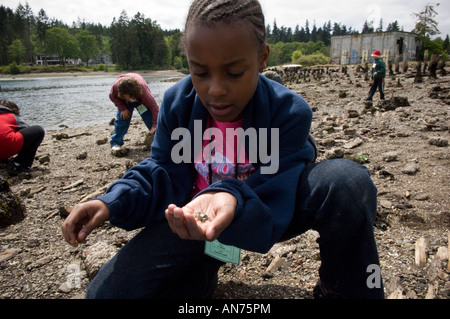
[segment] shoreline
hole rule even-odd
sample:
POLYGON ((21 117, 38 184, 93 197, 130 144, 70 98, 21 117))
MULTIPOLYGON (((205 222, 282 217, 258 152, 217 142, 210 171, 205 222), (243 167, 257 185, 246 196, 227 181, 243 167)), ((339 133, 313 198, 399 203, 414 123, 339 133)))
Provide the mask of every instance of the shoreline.
POLYGON ((104 76, 118 76, 122 74, 129 73, 137 73, 143 76, 150 77, 157 77, 161 76, 174 77, 181 76, 185 78, 186 74, 175 70, 159 70, 155 71, 151 70, 137 70, 133 71, 126 71, 118 72, 120 71, 108 72, 101 71, 83 72, 66 72, 44 73, 27 73, 14 75, 10 74, 0 74, 0 81, 10 81, 27 79, 28 80, 44 78, 50 78, 55 77, 59 78, 64 77, 86 77, 93 76, 91 77, 104 76))

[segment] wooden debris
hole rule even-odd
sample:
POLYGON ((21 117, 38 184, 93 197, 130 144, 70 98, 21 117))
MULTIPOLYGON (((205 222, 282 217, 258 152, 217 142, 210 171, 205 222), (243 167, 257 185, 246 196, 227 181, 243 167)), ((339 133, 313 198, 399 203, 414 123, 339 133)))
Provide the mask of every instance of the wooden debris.
POLYGON ((8 260, 12 258, 16 255, 21 252, 21 249, 17 249, 12 248, 4 250, 0 254, 0 263, 4 261, 8 260))
POLYGON ((80 203, 82 203, 86 202, 95 197, 103 195, 108 188, 109 188, 111 184, 107 184, 109 185, 106 185, 100 189, 94 192, 83 197, 80 201, 80 203))
POLYGON ((85 132, 85 133, 78 134, 70 136, 67 134, 66 133, 62 133, 54 134, 53 137, 54 138, 59 141, 65 139, 69 139, 78 137, 83 136, 89 136, 93 134, 89 133, 85 132))
POLYGON ((79 180, 75 182, 70 185, 66 186, 61 189, 64 191, 69 190, 73 188, 77 187, 83 184, 84 182, 84 180, 82 179, 80 180, 79 180))
POLYGON ((268 267, 267 270, 267 272, 272 273, 276 271, 283 266, 283 260, 278 254, 272 261, 268 267))
POLYGON ((417 266, 421 266, 425 265, 427 260, 426 251, 426 246, 425 239, 426 238, 422 237, 418 239, 415 244, 415 263, 417 266))

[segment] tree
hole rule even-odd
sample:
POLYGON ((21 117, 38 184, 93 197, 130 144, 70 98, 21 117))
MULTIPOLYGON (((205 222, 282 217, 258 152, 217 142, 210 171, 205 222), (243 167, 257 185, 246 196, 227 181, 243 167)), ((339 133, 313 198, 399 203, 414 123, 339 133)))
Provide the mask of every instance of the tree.
POLYGON ((0 65, 6 65, 10 63, 8 56, 8 47, 16 37, 15 38, 14 29, 12 23, 13 18, 14 14, 12 10, 1 5, 0 8, 0 65))
POLYGON ((99 49, 97 43, 96 37, 95 36, 90 34, 88 30, 83 30, 77 34, 76 37, 79 45, 80 51, 80 57, 82 61, 86 63, 86 66, 89 66, 89 60, 98 53, 99 53, 99 49))
POLYGON ((36 31, 38 39, 42 44, 43 48, 45 45, 45 36, 46 32, 49 28, 50 21, 46 13, 42 8, 38 13, 38 15, 36 19, 36 31))
POLYGON ((442 47, 443 45, 443 49, 448 53, 446 54, 450 53, 450 45, 449 36, 448 33, 444 41, 442 47))
POLYGON ((8 46, 8 56, 10 60, 17 63, 17 64, 21 64, 23 62, 26 50, 22 43, 22 41, 18 39, 17 39, 12 42, 12 44, 8 46))
POLYGON ((362 31, 362 35, 363 34, 373 33, 374 31, 373 25, 373 21, 369 22, 366 20, 364 23, 362 31))
MULTIPOLYGON (((417 34, 418 36, 423 38, 425 37, 430 38, 430 36, 436 35, 440 33, 437 21, 434 19, 437 14, 435 10, 433 5, 427 4, 424 9, 424 10, 419 13, 412 13, 417 18, 417 22, 412 32, 417 34)), ((438 2, 435 7, 439 6, 438 2)))
POLYGON ((118 20, 114 19, 111 28, 111 49, 113 61, 121 67, 127 69, 135 69, 139 68, 146 69, 165 66, 169 63, 169 50, 166 42, 164 38, 164 33, 158 24, 150 19, 144 18, 146 17, 138 12, 130 21, 125 11, 122 11, 121 15, 118 20))
POLYGON ((47 41, 46 48, 46 53, 51 54, 56 54, 59 58, 63 66, 65 66, 65 60, 68 58, 76 58, 79 51, 78 43, 73 35, 66 29, 61 28, 57 27, 54 27, 46 31, 46 37, 47 41))
POLYGON ((396 31, 400 31, 400 27, 398 21, 396 20, 395 22, 391 23, 389 23, 387 28, 386 30, 387 32, 396 31))
POLYGON ((14 26, 17 37, 20 38, 25 49, 24 58, 25 61, 31 63, 34 61, 34 47, 32 43, 31 38, 33 30, 35 23, 35 19, 31 8, 27 1, 24 7, 20 2, 16 9, 15 13, 14 26))
POLYGON ((379 26, 376 30, 376 32, 383 32, 383 19, 381 18, 379 22, 379 26))
MULTIPOLYGON (((412 13, 417 18, 417 22, 412 32, 417 34, 419 39, 421 40, 423 44, 421 49, 420 56, 422 57, 427 49, 430 53, 435 53, 440 54, 444 52, 442 47, 443 43, 442 39, 435 41, 431 40, 431 36, 439 34, 438 24, 434 18, 438 14, 435 10, 433 5, 427 4, 424 9, 424 10, 419 13, 412 13)), ((439 2, 435 5, 439 7, 439 2)))

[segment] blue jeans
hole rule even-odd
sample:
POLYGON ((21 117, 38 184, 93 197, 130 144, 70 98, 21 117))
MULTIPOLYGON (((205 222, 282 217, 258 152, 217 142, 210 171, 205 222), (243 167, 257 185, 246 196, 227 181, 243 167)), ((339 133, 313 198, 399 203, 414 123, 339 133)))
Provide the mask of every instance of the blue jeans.
MULTIPOLYGON (((140 105, 140 103, 130 103, 127 107, 131 114, 130 119, 125 119, 121 118, 121 112, 122 111, 118 110, 116 118, 114 125, 115 129, 115 132, 110 141, 111 146, 116 146, 114 145, 123 146, 124 144, 124 137, 127 133, 131 122, 132 116, 134 112, 134 109, 140 105)), ((144 113, 140 114, 142 119, 149 130, 150 131, 153 125, 153 119, 151 111, 147 109, 144 113)))
MULTIPOLYGON (((316 229, 320 235, 319 242, 322 265, 319 270, 320 278, 332 292, 348 298, 383 298, 383 288, 368 288, 367 281, 370 274, 367 270, 368 265, 379 265, 377 249, 373 232, 373 224, 377 211, 376 197, 377 191, 371 179, 367 168, 348 160, 337 159, 319 163, 308 164, 301 177, 298 185, 296 214, 281 241, 297 236, 310 229, 316 229)), ((129 242, 114 258, 104 265, 89 286, 86 294, 87 298, 210 298, 217 284, 217 272, 222 263, 204 255, 204 242, 182 240, 172 232, 165 221, 145 229, 129 242)))

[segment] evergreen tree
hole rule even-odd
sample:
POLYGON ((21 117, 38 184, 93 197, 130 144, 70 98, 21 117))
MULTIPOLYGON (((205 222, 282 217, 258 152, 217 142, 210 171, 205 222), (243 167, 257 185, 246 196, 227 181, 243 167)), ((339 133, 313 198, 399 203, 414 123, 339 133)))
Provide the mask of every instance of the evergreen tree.
POLYGON ((397 20, 395 21, 394 22, 389 24, 386 30, 388 32, 396 31, 400 31, 400 28, 397 20))
POLYGON ((449 35, 447 33, 445 40, 443 42, 443 50, 444 50, 448 53, 446 54, 450 53, 449 35))

